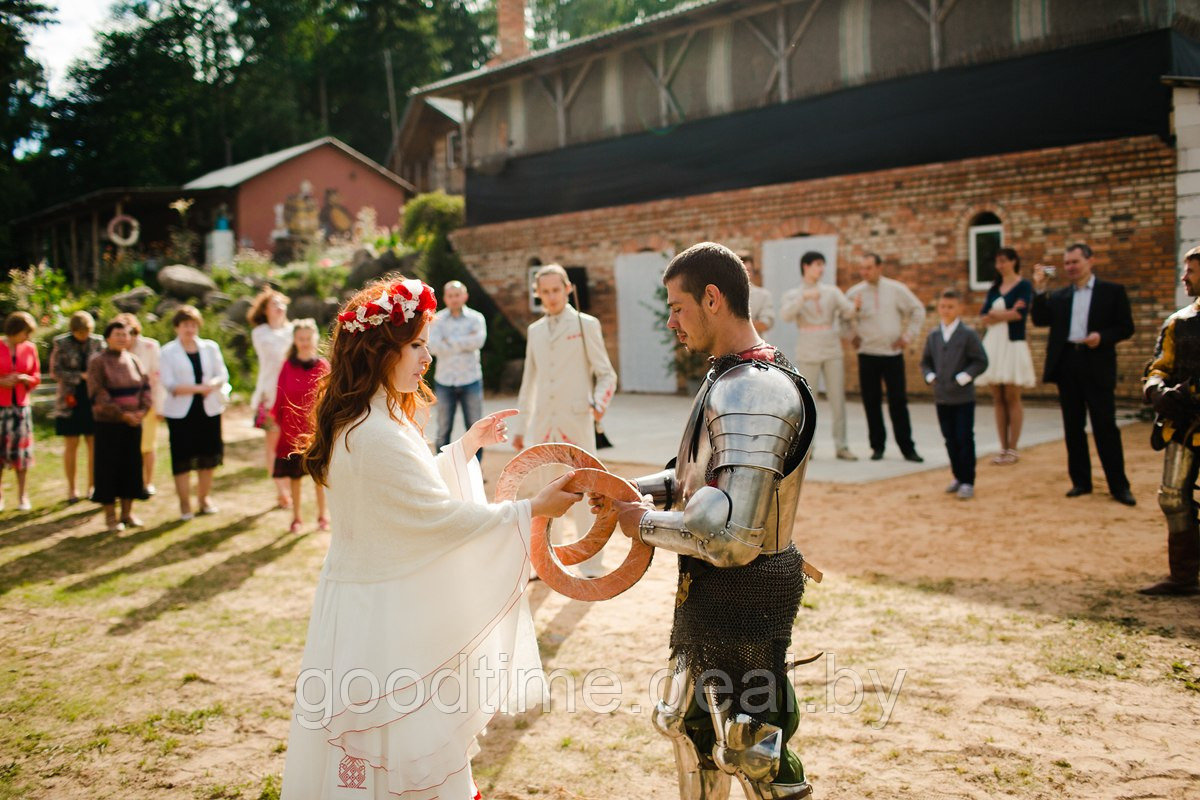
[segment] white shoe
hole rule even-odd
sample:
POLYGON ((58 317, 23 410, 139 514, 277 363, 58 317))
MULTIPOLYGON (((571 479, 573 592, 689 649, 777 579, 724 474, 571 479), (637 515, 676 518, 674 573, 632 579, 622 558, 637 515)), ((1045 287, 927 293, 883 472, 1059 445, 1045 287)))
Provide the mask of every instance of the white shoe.
POLYGON ((945 491, 946 493, 951 494, 958 492, 963 484, 962 484, 957 480, 953 480, 947 487, 945 491))
POLYGON ((973 484, 961 484, 957 490, 957 497, 961 500, 968 500, 973 498, 974 495, 973 484))
POLYGON ((196 515, 192 512, 187 512, 181 514, 179 518, 181 522, 191 521, 196 515))
POLYGON ((23 512, 32 510, 32 504, 28 498, 22 498, 20 502, 17 507, 17 510, 23 512))

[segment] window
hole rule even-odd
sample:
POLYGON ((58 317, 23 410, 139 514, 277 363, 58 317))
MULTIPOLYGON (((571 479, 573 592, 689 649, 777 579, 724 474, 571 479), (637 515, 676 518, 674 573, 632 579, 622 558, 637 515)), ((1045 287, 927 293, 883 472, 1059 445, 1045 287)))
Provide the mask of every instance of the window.
POLYGON ((446 168, 453 170, 459 166, 459 154, 461 138, 461 132, 458 130, 452 130, 446 134, 446 150, 445 154, 446 168))
POLYGON ((972 220, 969 229, 969 284, 971 290, 985 290, 989 288, 997 276, 995 265, 996 252, 1003 246, 1003 227, 998 216, 989 212, 976 215, 972 220))
MULTIPOLYGON (((575 290, 575 296, 567 301, 579 310, 586 312, 590 311, 590 294, 588 281, 587 268, 580 266, 565 266, 568 276, 575 290)), ((542 265, 540 260, 535 257, 530 259, 527 270, 530 304, 530 312, 540 313, 542 304, 535 291, 534 277, 542 265)))

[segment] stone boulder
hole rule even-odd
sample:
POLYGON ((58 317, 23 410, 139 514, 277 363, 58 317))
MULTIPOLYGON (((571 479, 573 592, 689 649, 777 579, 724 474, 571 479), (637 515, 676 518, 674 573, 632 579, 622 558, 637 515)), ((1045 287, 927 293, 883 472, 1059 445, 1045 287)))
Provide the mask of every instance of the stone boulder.
POLYGON ((217 287, 212 278, 200 270, 186 265, 177 264, 164 267, 157 272, 157 279, 165 294, 180 300, 198 299, 203 297, 209 292, 217 291, 217 287))
POLYGON ((146 286, 138 286, 126 292, 113 295, 111 300, 114 305, 119 311, 138 314, 149 301, 158 296, 154 290, 146 286))
POLYGON ((184 303, 172 297, 165 297, 160 300, 156 306, 153 313, 160 319, 168 318, 184 303))
POLYGON ((216 290, 205 293, 201 299, 201 305, 205 308, 209 308, 215 310, 219 310, 225 308, 232 302, 232 298, 227 294, 216 290))
POLYGON ((247 315, 252 305, 251 299, 242 297, 236 300, 228 306, 225 311, 226 319, 244 326, 248 324, 247 319, 247 315))
POLYGON ((389 249, 373 260, 365 260, 352 267, 346 281, 346 289, 356 291, 367 283, 390 273, 397 272, 402 273, 407 277, 413 277, 415 267, 418 257, 417 253, 406 254, 403 258, 398 257, 389 249))

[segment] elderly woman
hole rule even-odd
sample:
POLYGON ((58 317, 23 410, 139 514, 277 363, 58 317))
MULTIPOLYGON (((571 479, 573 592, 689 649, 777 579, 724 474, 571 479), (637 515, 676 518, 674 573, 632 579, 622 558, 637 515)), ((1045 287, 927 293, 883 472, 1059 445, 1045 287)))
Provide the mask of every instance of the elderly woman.
MULTIPOLYGON (((26 312, 18 311, 9 315, 5 322, 3 339, 0 339, 0 472, 5 466, 13 468, 17 475, 19 500, 18 511, 29 511, 32 507, 26 491, 26 473, 33 463, 33 434, 30 393, 40 383, 40 366, 36 348, 29 340, 36 327, 34 318, 26 312)), ((4 500, 0 495, 0 510, 4 500)))
POLYGON ((103 334, 108 347, 88 363, 87 380, 94 420, 95 454, 98 467, 92 499, 104 507, 107 530, 113 532, 143 524, 132 513, 133 500, 148 498, 143 481, 141 443, 141 424, 152 403, 149 377, 140 360, 129 351, 134 339, 125 323, 117 318, 106 325, 103 334), (119 498, 121 507, 119 520, 116 511, 116 502, 119 498))
MULTIPOLYGON (((271 469, 280 436, 280 427, 273 415, 278 378, 293 342, 293 326, 287 317, 288 296, 267 287, 255 299, 247 314, 247 319, 252 328, 251 337, 258 363, 257 381, 250 403, 254 413, 254 426, 265 430, 265 464, 271 469)), ((277 504, 281 509, 291 505, 289 482, 285 479, 276 478, 277 504)))
POLYGON ((152 338, 142 336, 142 326, 136 315, 129 313, 121 313, 115 318, 125 324, 131 335, 130 352, 137 356, 146 372, 151 386, 152 407, 142 420, 142 435, 141 448, 143 467, 143 480, 147 495, 154 495, 156 490, 153 484, 153 478, 156 459, 155 447, 157 442, 158 422, 162 415, 162 390, 160 376, 160 359, 161 347, 158 341, 152 338))
POLYGON ((189 475, 197 471, 197 492, 200 514, 213 514, 218 510, 209 501, 214 469, 223 462, 223 444, 221 436, 221 416, 226 402, 229 376, 219 345, 198 335, 203 320, 198 310, 185 304, 176 311, 172 320, 177 338, 163 346, 160 357, 160 376, 164 392, 163 413, 168 425, 172 470, 179 499, 181 520, 187 521, 193 518, 189 475))
POLYGON ((79 501, 76 478, 78 445, 81 437, 85 440, 87 469, 85 486, 90 494, 94 471, 93 417, 87 391, 86 372, 89 360, 104 349, 104 340, 94 333, 95 321, 87 311, 77 311, 69 319, 69 332, 56 337, 53 342, 50 358, 50 372, 56 381, 57 391, 55 407, 52 415, 55 419, 55 433, 64 438, 63 463, 68 486, 68 503, 79 501))

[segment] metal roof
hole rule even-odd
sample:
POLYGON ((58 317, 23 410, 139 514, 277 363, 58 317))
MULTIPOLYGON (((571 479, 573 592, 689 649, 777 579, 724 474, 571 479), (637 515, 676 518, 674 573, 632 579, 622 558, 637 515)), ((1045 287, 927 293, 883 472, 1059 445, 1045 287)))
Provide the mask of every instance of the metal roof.
POLYGON ((198 190, 216 188, 233 188, 290 160, 325 145, 332 145, 374 170, 384 177, 411 192, 415 193, 415 188, 411 184, 336 138, 327 136, 208 173, 185 184, 182 188, 186 190, 198 190))
POLYGON ((572 59, 593 51, 608 48, 613 42, 621 39, 655 35, 670 27, 684 17, 714 16, 725 11, 727 7, 735 9, 762 4, 754 0, 697 0, 609 30, 566 42, 557 46, 431 83, 411 90, 410 95, 426 95, 469 84, 489 82, 494 78, 536 69, 543 66, 542 62, 556 63, 572 59))
POLYGON ((461 124, 463 120, 463 103, 459 100, 435 97, 425 97, 425 102, 431 107, 456 123, 461 124))

